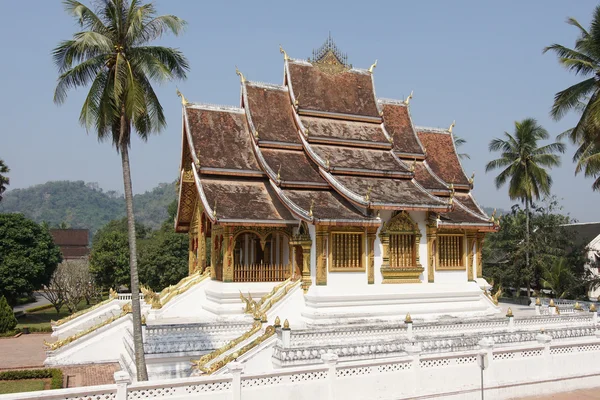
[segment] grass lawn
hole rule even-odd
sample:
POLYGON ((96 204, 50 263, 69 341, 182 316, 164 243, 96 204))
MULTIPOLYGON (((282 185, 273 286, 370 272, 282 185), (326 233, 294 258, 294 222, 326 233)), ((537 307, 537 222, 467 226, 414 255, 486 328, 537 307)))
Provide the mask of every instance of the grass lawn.
MULTIPOLYGON (((32 313, 28 313, 17 319, 18 323, 17 328, 29 327, 40 328, 49 328, 51 319, 57 321, 62 318, 69 316, 71 314, 64 305, 58 315, 55 308, 50 308, 32 313)), ((90 307, 94 304, 88 305, 84 301, 79 304, 78 310, 82 310, 90 307)))
POLYGON ((20 380, 0 381, 0 394, 16 393, 23 392, 27 392, 43 390, 45 389, 50 380, 48 379, 32 379, 30 380, 20 380))

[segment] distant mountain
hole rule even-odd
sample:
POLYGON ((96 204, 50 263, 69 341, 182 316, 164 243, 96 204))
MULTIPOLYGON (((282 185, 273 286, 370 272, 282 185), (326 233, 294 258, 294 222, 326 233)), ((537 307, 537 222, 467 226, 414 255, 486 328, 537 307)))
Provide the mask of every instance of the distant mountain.
MULTIPOLYGON (((16 189, 6 192, 0 206, 0 213, 6 213, 19 212, 39 223, 46 222, 52 226, 57 226, 63 223, 72 228, 88 228, 92 234, 111 220, 124 217, 125 213, 124 196, 114 191, 105 192, 95 183, 86 183, 82 181, 53 181, 23 189, 16 189)), ((137 221, 154 229, 158 228, 167 217, 167 207, 176 197, 175 183, 162 183, 152 190, 145 193, 134 196, 134 205, 137 221)))

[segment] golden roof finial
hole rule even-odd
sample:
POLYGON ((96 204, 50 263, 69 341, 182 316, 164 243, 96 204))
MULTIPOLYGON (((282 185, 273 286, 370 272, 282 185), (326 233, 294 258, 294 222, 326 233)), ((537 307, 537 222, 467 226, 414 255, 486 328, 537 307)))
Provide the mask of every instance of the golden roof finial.
POLYGON ((255 129, 255 138, 258 139, 259 139, 259 133, 258 129, 255 129))
POLYGON ((475 172, 473 172, 469 180, 469 184, 473 185, 474 182, 475 172))
POLYGON ((284 55, 284 61, 286 61, 290 59, 288 55, 284 49, 282 47, 280 43, 279 48, 280 53, 284 55))
POLYGON ((455 122, 454 120, 448 129, 448 132, 451 133, 452 133, 453 129, 455 126, 455 122))
POLYGON ((280 163, 277 174, 277 179, 278 181, 281 180, 281 173, 280 175, 281 169, 281 165, 280 163))
POLYGON ((514 317, 512 309, 509 307, 507 311, 507 312, 506 316, 509 317, 514 317))
POLYGON ((408 323, 412 323, 413 322, 411 317, 410 313, 407 313, 405 318, 404 322, 408 324, 408 323))
POLYGON ((416 168, 416 164, 417 162, 415 157, 413 160, 413 162, 410 167, 410 171, 413 172, 415 172, 416 168))
POLYGON ((296 110, 297 112, 299 105, 299 96, 301 95, 296 95, 294 101, 294 107, 296 110))
POLYGON ((326 167, 328 171, 330 168, 330 157, 329 152, 326 156, 326 167))
POLYGON ((283 325, 283 329, 289 330, 290 329, 290 325, 288 320, 286 318, 283 325))
POLYGON ((404 100, 404 104, 407 105, 409 105, 410 101, 413 97, 413 91, 411 91, 410 95, 404 100))
POLYGON ((370 202, 370 195, 372 191, 372 186, 370 185, 367 190, 367 192, 364 198, 366 202, 370 202))
POLYGON ((313 217, 314 206, 315 202, 313 198, 311 201, 311 203, 309 211, 309 216, 312 217, 313 217))
POLYGON ((376 68, 377 64, 378 61, 376 59, 375 62, 370 66, 368 70, 370 72, 368 73, 373 73, 374 68, 376 68))
POLYGON ((178 88, 176 88, 176 90, 177 96, 181 98, 181 102, 183 106, 187 106, 189 103, 182 93, 180 92, 178 88))
POLYGON ((217 216, 217 200, 215 199, 213 208, 212 213, 214 218, 218 217, 217 216))
POLYGON ((247 81, 246 80, 244 76, 240 70, 239 70, 237 66, 235 67, 236 69, 236 73, 240 78, 242 84, 243 84, 247 81))
POLYGON ((493 211, 493 212, 490 218, 490 221, 493 222, 495 221, 496 209, 496 207, 493 211))

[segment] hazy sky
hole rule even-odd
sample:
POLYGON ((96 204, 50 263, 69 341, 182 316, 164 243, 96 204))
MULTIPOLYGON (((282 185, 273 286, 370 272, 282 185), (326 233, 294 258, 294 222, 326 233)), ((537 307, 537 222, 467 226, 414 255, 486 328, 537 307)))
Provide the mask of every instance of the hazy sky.
MULTIPOLYGON (((576 116, 570 116, 557 124, 548 115, 555 93, 576 82, 577 78, 560 67, 554 55, 542 53, 543 47, 555 42, 572 46, 578 31, 564 22, 571 15, 587 26, 596 3, 592 1, 401 1, 385 2, 345 1, 341 2, 307 1, 296 2, 159 0, 157 4, 160 13, 171 13, 187 19, 189 26, 183 37, 163 39, 162 44, 178 47, 188 56, 192 68, 187 81, 162 86, 157 89, 168 119, 168 130, 144 143, 134 140, 131 154, 134 192, 140 193, 177 177, 181 148, 181 107, 175 92, 176 84, 190 101, 238 105, 240 88, 235 65, 251 80, 282 83, 283 61, 277 47, 281 43, 291 57, 305 58, 324 41, 330 30, 340 50, 348 53, 350 62, 357 67, 367 68, 378 58, 375 74, 377 96, 403 99, 414 89, 411 111, 415 124, 445 128, 456 119, 455 133, 469 141, 461 150, 470 154, 472 159, 463 161, 467 173, 475 172, 475 195, 483 206, 510 208, 506 187, 496 191, 492 174, 485 174, 484 166, 493 156, 487 150, 489 140, 513 129, 515 120, 531 117, 538 119, 553 136, 573 125, 576 116)), ((11 188, 21 188, 51 180, 81 180, 98 183, 103 189, 123 191, 120 159, 109 143, 100 143, 77 123, 85 91, 72 92, 66 104, 60 107, 54 106, 52 99, 57 73, 51 59, 51 50, 62 40, 67 39, 79 27, 64 13, 60 0, 39 0, 27 2, 3 1, 0 6, 4 17, 0 29, 2 60, 0 64, 0 155, 10 167, 11 188)), ((600 220, 600 194, 591 190, 592 180, 574 176, 573 147, 569 146, 561 168, 551 171, 555 182, 553 190, 568 213, 583 222, 600 220)))

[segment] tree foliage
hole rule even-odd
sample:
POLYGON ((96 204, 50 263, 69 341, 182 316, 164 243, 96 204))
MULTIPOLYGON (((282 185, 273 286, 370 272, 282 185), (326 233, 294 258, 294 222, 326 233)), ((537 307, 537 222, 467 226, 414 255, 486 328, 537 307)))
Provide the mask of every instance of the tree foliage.
POLYGON ((10 170, 7 165, 6 165, 2 159, 0 159, 0 201, 2 201, 3 197, 3 193, 5 192, 6 188, 9 184, 10 183, 10 179, 5 175, 10 172, 10 170))
POLYGON ((89 268, 89 264, 87 259, 83 258, 74 260, 65 260, 59 264, 51 279, 50 284, 44 287, 41 293, 54 307, 58 314, 64 304, 71 313, 78 311, 79 305, 85 300, 88 305, 97 300, 100 296, 100 292, 95 283, 89 268))
POLYGON ((592 189, 600 191, 600 82, 599 78, 600 74, 600 6, 597 6, 593 13, 589 29, 585 29, 575 18, 568 18, 567 23, 575 27, 580 32, 573 49, 556 43, 545 48, 544 52, 552 51, 556 54, 560 64, 568 70, 583 78, 583 80, 561 91, 556 93, 551 111, 552 117, 559 121, 570 111, 574 111, 580 114, 579 120, 575 126, 563 134, 569 138, 578 147, 572 159, 576 162, 576 174, 583 171, 586 177, 594 178, 592 189))
POLYGON ((4 333, 12 330, 17 326, 17 321, 13 311, 9 304, 4 296, 0 296, 0 333, 4 333))
POLYGON ((62 257, 59 249, 55 244, 46 226, 40 225, 26 218, 20 214, 0 214, 0 295, 5 296, 9 304, 14 304, 17 298, 30 293, 49 283, 50 279, 62 257))

